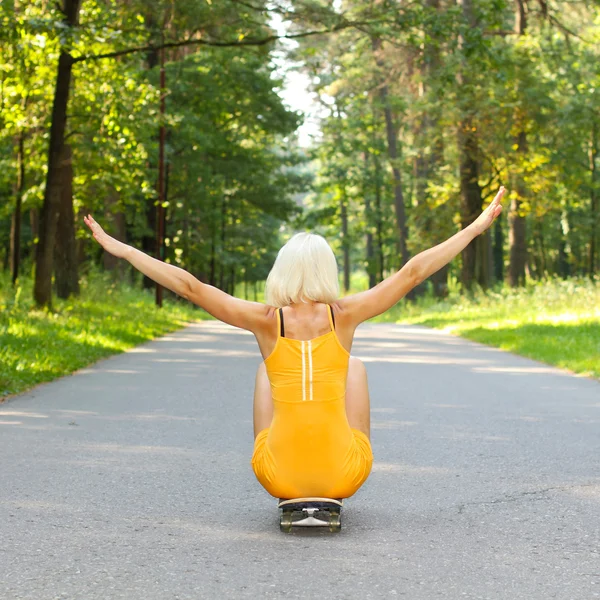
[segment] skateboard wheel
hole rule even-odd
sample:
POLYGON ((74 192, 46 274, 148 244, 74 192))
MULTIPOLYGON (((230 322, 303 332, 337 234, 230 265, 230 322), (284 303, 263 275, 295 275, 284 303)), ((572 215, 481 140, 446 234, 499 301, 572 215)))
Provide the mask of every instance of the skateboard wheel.
POLYGON ((280 516, 280 530, 285 533, 291 532, 292 526, 292 513, 288 511, 283 511, 280 516))
POLYGON ((329 520, 329 528, 331 532, 339 533, 341 530, 341 517, 340 513, 331 513, 329 520))

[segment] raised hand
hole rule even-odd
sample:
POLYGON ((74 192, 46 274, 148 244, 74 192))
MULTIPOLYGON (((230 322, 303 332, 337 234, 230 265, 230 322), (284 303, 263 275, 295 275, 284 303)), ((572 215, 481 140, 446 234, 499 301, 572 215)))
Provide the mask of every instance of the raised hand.
POLYGON ((494 221, 502 212, 502 208, 501 200, 506 191, 503 185, 501 186, 497 194, 491 203, 471 225, 471 226, 475 231, 478 236, 488 229, 494 221))
POLYGON ((123 258, 130 247, 105 233, 100 225, 95 221, 91 215, 87 215, 84 219, 85 224, 89 227, 93 234, 94 239, 104 248, 104 250, 119 258, 123 258))

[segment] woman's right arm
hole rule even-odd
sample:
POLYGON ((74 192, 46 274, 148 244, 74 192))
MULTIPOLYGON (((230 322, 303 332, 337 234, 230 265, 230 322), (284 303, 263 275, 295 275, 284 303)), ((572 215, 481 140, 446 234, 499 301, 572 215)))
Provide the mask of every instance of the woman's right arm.
POLYGON ((154 258, 109 236, 89 214, 84 221, 92 232, 95 240, 108 252, 116 257, 125 259, 135 268, 160 285, 201 307, 216 318, 231 325, 257 333, 269 327, 271 322, 270 315, 271 307, 261 303, 243 300, 230 295, 215 287, 202 282, 185 270, 154 258))
POLYGON ((501 187, 497 195, 490 204, 474 222, 444 242, 413 257, 395 274, 387 278, 369 290, 340 299, 337 304, 346 321, 356 326, 362 322, 385 312, 394 305, 416 286, 447 264, 465 248, 476 237, 488 229, 502 210, 501 200, 506 188, 501 187))

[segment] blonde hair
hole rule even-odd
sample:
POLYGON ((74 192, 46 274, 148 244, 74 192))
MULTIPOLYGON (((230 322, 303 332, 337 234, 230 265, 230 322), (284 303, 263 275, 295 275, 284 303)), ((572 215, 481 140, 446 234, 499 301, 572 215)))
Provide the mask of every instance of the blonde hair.
POLYGON ((321 235, 302 232, 294 235, 280 250, 266 281, 265 294, 265 300, 267 304, 278 308, 295 303, 312 301, 324 303, 330 303, 337 299, 339 294, 339 285, 337 264, 333 251, 325 239, 321 235))

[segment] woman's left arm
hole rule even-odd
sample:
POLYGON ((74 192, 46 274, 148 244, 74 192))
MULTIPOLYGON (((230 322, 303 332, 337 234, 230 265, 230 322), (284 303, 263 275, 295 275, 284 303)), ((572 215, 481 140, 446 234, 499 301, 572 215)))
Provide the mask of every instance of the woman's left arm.
POLYGON ((505 192, 505 188, 501 187, 495 198, 474 222, 444 242, 420 253, 412 258, 397 272, 370 289, 356 294, 344 297, 337 302, 338 308, 347 315, 347 321, 355 327, 362 322, 385 312, 393 306, 411 290, 449 262, 463 250, 475 238, 487 230, 502 211, 501 200, 505 192))
POLYGON ((155 282, 201 307, 218 319, 228 324, 255 332, 262 327, 266 322, 270 307, 260 303, 247 301, 231 296, 219 289, 201 282, 187 271, 151 257, 144 253, 109 236, 89 214, 84 220, 87 226, 92 230, 93 236, 107 252, 119 258, 123 258, 138 270, 155 282))

